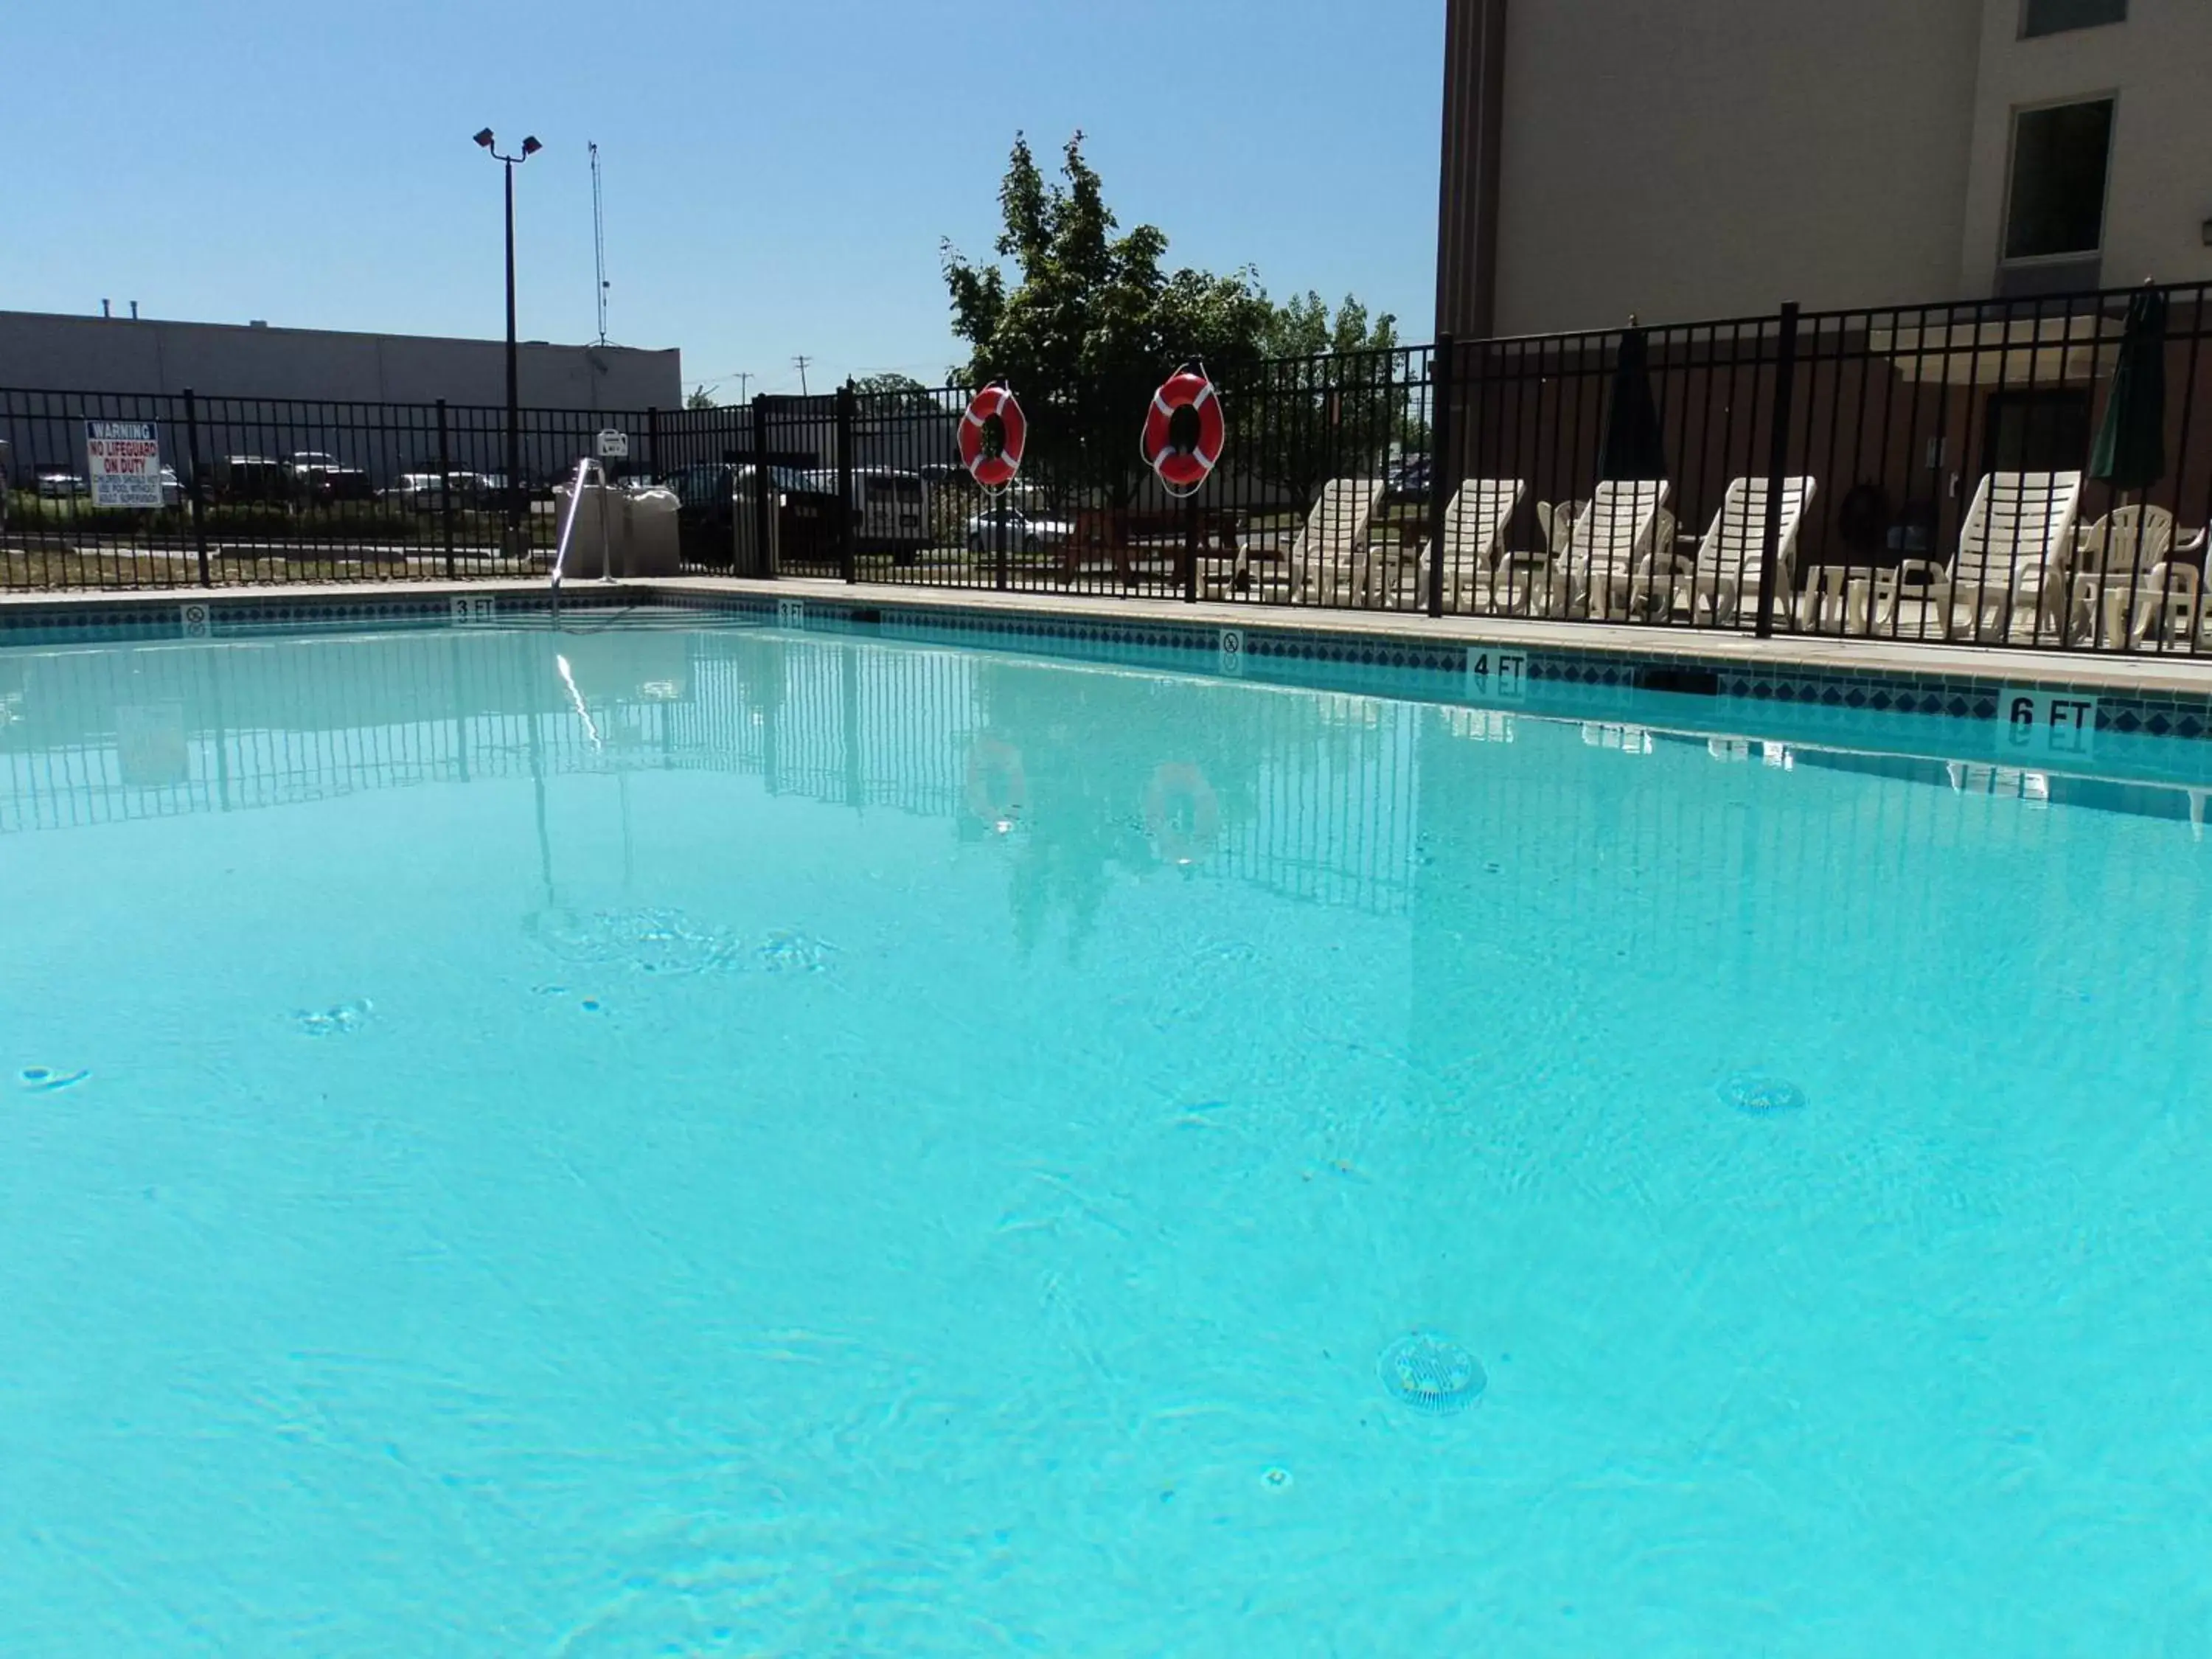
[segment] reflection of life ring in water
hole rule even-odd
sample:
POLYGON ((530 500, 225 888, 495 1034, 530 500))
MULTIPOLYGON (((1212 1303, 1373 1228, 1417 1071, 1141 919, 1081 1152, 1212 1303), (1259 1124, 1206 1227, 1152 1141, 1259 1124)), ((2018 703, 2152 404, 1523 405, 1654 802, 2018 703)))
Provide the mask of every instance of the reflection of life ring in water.
POLYGON ((1185 762, 1160 764, 1152 775, 1145 802, 1146 820, 1158 854, 1164 861, 1181 866, 1193 866, 1213 852, 1221 826, 1218 798, 1197 766, 1185 762))
POLYGON ((969 752, 966 773, 966 802, 972 815, 1002 835, 1012 831, 1026 803, 1026 778, 1020 750, 1001 738, 978 738, 969 752))

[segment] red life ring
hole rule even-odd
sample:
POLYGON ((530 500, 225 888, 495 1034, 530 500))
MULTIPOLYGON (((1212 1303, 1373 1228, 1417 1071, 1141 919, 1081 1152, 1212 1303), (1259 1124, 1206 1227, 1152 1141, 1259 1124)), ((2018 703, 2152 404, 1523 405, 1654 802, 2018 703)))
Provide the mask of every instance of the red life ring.
POLYGON ((1218 798, 1198 766, 1187 763, 1162 763, 1152 775, 1145 799, 1145 817, 1158 858, 1178 867, 1192 866, 1213 853, 1221 830, 1218 798))
POLYGON ((1152 402, 1144 429, 1143 454, 1171 495, 1189 495, 1203 484, 1219 459, 1226 434, 1218 395, 1201 367, 1192 365, 1179 370, 1159 388, 1152 402), (1198 438, 1194 447, 1181 447, 1171 440, 1170 430, 1173 416, 1184 407, 1194 410, 1198 419, 1198 438))
POLYGON ((979 391, 969 404, 959 428, 958 441, 962 464, 978 484, 987 489, 1000 489, 1010 484, 1018 472, 1025 446, 1026 422, 1015 395, 1003 381, 996 381, 979 391), (983 438, 985 424, 994 415, 1001 422, 1002 442, 996 453, 986 453, 983 438))

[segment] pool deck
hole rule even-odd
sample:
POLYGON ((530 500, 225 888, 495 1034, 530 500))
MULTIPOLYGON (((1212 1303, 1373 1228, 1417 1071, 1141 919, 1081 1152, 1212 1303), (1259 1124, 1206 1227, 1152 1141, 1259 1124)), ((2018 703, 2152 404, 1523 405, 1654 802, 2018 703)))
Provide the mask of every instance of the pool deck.
MULTIPOLYGON (((1565 622, 1494 617, 1444 617, 1326 608, 985 590, 788 578, 772 581, 722 578, 672 577, 570 583, 565 591, 574 603, 597 605, 617 594, 636 600, 732 594, 850 605, 1206 626, 1261 632, 1273 629, 1359 636, 1787 671, 1795 668, 1876 676, 1944 677, 2097 690, 2212 697, 2212 655, 2026 650, 1954 643, 1894 641, 1791 634, 1765 640, 1720 629, 1565 622)), ((544 599, 547 585, 540 579, 337 583, 0 594, 0 613, 150 610, 191 604, 340 603, 465 593, 544 599)))

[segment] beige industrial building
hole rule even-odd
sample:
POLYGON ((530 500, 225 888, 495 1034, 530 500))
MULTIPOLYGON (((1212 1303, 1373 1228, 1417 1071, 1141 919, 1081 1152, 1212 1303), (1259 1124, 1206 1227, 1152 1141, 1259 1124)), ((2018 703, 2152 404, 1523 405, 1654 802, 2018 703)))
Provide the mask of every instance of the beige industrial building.
MULTIPOLYGON (((0 312, 0 387, 125 395, 198 393, 204 397, 304 400, 321 404, 428 404, 442 399, 457 405, 504 406, 506 346, 500 341, 129 318, 0 312)), ((530 341, 516 349, 520 401, 524 408, 587 411, 676 410, 683 403, 679 351, 530 341)))
POLYGON ((1786 300, 1813 308, 1875 307, 2212 278, 2212 4, 2206 0, 1448 0, 1437 328, 1470 338, 1618 325, 1632 311, 1654 322, 1770 313, 1786 300))

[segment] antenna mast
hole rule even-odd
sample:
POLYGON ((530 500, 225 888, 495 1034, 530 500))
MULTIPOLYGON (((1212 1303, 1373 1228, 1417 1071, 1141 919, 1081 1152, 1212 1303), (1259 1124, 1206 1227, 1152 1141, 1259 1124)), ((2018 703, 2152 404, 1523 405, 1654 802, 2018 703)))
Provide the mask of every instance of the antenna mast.
POLYGON ((598 144, 594 142, 588 144, 591 170, 594 224, 595 268, 597 282, 598 344, 607 345, 607 320, 609 283, 606 276, 600 167, 598 144))

